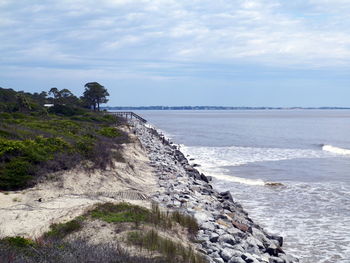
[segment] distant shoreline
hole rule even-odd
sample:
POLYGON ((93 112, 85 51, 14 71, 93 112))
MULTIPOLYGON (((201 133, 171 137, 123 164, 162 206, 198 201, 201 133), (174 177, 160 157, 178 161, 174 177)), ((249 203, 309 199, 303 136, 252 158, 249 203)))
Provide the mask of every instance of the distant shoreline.
POLYGON ((137 107, 131 106, 125 106, 121 107, 103 107, 101 108, 109 111, 113 110, 117 111, 118 110, 133 110, 131 111, 138 110, 158 110, 162 111, 167 110, 350 110, 350 107, 237 107, 215 106, 141 106, 137 107))

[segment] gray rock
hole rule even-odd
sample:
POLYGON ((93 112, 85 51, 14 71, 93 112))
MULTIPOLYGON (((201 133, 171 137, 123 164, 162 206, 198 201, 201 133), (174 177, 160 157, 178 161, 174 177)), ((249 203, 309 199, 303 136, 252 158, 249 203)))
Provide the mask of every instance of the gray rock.
POLYGON ((214 243, 217 242, 218 242, 219 235, 215 233, 213 233, 210 235, 210 239, 209 240, 214 243))
POLYGON ((218 257, 220 258, 215 258, 213 259, 215 263, 225 263, 225 262, 222 258, 218 257))
POLYGON ((285 263, 285 260, 282 259, 277 257, 270 257, 269 262, 270 263, 285 263))
POLYGON ((214 224, 210 222, 206 222, 204 223, 199 227, 202 229, 211 230, 209 231, 214 231, 216 228, 214 224))
POLYGON ((235 257, 231 258, 228 262, 229 263, 246 263, 246 261, 245 261, 240 257, 235 257))
POLYGON ((249 254, 246 253, 241 256, 243 260, 247 263, 259 263, 259 262, 256 258, 249 254))
POLYGON ((235 245, 237 243, 235 239, 232 235, 228 234, 225 234, 223 235, 218 238, 218 242, 221 243, 227 243, 233 245, 235 245))
POLYGON ((241 254, 241 252, 228 248, 224 248, 220 253, 221 257, 227 262, 228 261, 233 257, 239 257, 241 254))

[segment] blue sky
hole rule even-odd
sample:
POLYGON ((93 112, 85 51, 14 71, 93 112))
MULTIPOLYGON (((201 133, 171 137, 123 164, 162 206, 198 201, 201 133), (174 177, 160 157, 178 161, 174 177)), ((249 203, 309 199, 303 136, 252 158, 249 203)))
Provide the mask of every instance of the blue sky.
POLYGON ((85 82, 98 81, 111 92, 109 106, 120 105, 215 105, 238 106, 350 106, 350 0, 215 0, 98 0, 48 0, 44 1, 28 0, 0 0, 0 86, 17 90, 36 91, 47 90, 52 87, 67 88, 78 94, 82 93, 85 82))

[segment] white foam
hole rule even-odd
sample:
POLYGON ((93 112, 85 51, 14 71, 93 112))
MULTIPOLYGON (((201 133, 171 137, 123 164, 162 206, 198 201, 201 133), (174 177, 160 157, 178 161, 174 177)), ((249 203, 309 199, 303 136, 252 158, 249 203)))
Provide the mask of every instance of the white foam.
POLYGON ((211 176, 217 178, 215 179, 223 180, 231 182, 240 183, 250 185, 258 185, 263 186, 267 184, 262 180, 260 179, 248 179, 234 176, 224 175, 221 174, 221 175, 216 174, 211 176))
POLYGON ((265 148, 241 147, 232 146, 230 147, 189 147, 182 144, 181 149, 185 154, 195 158, 194 162, 201 165, 198 170, 217 179, 222 180, 250 185, 259 185, 263 186, 267 183, 260 179, 250 179, 233 176, 225 167, 242 165, 255 162, 276 161, 287 160, 301 158, 320 158, 329 156, 330 155, 320 150, 300 149, 265 148))
POLYGON ((237 166, 250 163, 272 161, 277 161, 304 158, 317 158, 330 157, 324 152, 319 150, 303 149, 294 149, 272 148, 237 147, 236 146, 226 147, 194 147, 182 146, 181 149, 185 153, 196 158, 196 162, 202 165, 203 167, 208 168, 231 166, 237 166))
POLYGON ((325 151, 337 154, 344 155, 350 155, 350 149, 346 149, 338 147, 337 147, 330 145, 323 145, 322 150, 325 151))

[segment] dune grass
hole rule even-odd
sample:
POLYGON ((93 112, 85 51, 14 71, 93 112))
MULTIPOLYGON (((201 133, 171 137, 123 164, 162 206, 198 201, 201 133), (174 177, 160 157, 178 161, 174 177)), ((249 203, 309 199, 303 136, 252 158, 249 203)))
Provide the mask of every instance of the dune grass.
POLYGON ((109 203, 99 204, 92 210, 88 214, 94 218, 98 218, 106 222, 111 223, 115 223, 128 222, 137 224, 144 223, 150 224, 165 229, 170 229, 177 223, 186 229, 191 236, 195 236, 198 232, 199 228, 197 221, 192 217, 194 216, 187 215, 177 211, 173 212, 166 211, 164 212, 160 210, 158 204, 154 203, 153 202, 152 207, 150 210, 143 207, 122 202, 117 204, 109 203))
POLYGON ((127 238, 127 242, 131 245, 137 246, 141 248, 149 251, 158 252, 161 256, 165 258, 167 262, 172 263, 181 263, 179 262, 188 263, 202 263, 206 262, 201 256, 197 254, 190 248, 185 247, 180 243, 174 241, 168 238, 161 237, 155 230, 151 230, 146 232, 137 231, 129 232, 127 238))

